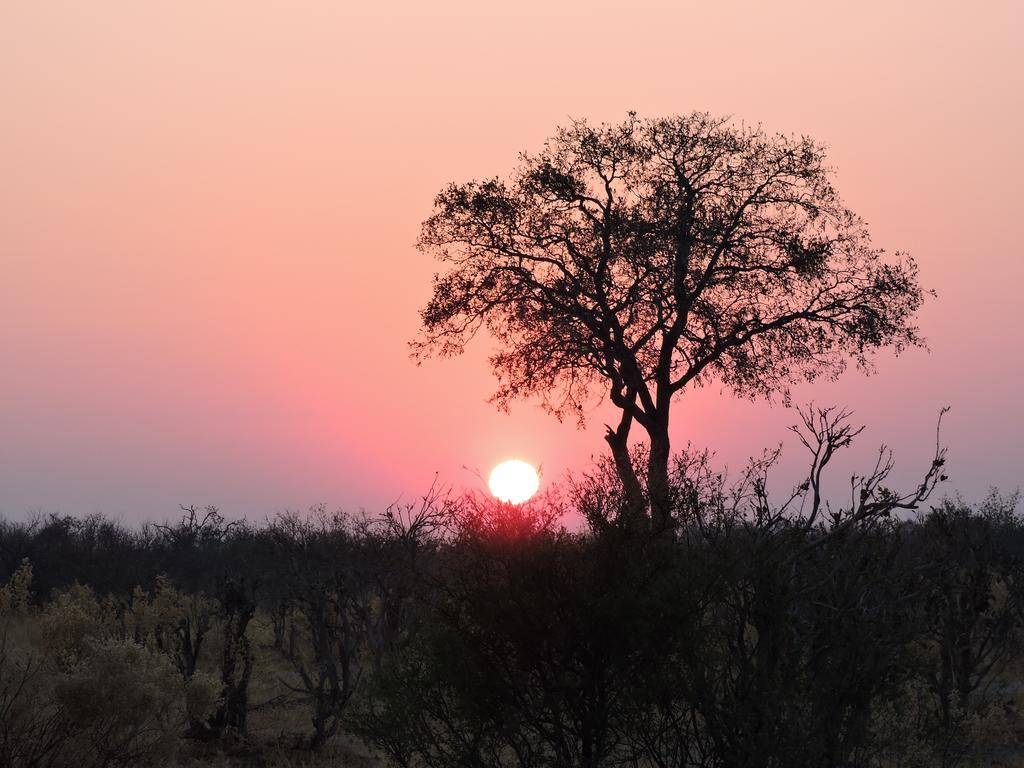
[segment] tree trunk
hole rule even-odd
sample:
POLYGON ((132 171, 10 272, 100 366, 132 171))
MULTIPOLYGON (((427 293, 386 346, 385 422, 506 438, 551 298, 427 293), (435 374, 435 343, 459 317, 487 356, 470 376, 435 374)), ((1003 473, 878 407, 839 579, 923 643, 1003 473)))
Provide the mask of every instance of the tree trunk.
POLYGON ((671 527, 671 504, 669 478, 670 442, 666 417, 662 423, 649 430, 650 446, 648 457, 647 477, 648 493, 650 499, 652 527, 654 531, 663 531, 671 527))
POLYGON ((628 446, 629 431, 632 423, 632 416, 628 413, 624 412, 618 428, 614 430, 608 426, 605 438, 610 447, 617 472, 623 486, 624 498, 624 508, 622 512, 628 525, 635 525, 643 519, 646 505, 645 495, 633 465, 628 446))

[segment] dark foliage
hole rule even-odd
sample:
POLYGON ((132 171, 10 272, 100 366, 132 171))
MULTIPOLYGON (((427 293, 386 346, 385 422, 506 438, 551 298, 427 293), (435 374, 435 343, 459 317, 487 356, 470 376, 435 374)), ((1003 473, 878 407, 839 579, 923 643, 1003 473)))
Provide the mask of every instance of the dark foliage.
MULTIPOLYGON (((635 766, 725 768, 966 765, 991 763, 1006 746, 985 733, 1015 727, 1024 596, 1024 529, 1014 511, 1016 499, 993 496, 977 507, 950 499, 912 519, 893 513, 920 507, 943 476, 944 453, 938 448, 919 485, 902 494, 885 486, 893 464, 884 450, 872 470, 854 478, 849 502, 829 505, 822 497, 823 471, 858 433, 841 412, 809 411, 797 431, 813 457, 807 481, 780 503, 765 490, 777 453, 754 462, 731 484, 699 452, 679 455, 669 478, 673 536, 650 534, 628 524, 628 499, 611 461, 554 495, 517 507, 432 491, 419 503, 371 520, 328 514, 284 515, 259 528, 228 523, 214 510, 186 510, 180 522, 133 531, 103 520, 55 518, 0 525, 6 623, 36 612, 23 560, 33 563, 34 602, 46 604, 54 590, 72 608, 65 592, 78 581, 111 596, 101 605, 126 629, 146 608, 135 588, 152 584, 158 595, 176 595, 175 612, 134 636, 167 657, 164 666, 151 664, 153 679, 194 679, 201 667, 215 671, 217 702, 188 728, 188 738, 245 737, 250 713, 277 702, 304 708, 309 726, 293 742, 315 752, 341 733, 357 736, 398 765, 435 767, 635 766), (273 628, 268 649, 288 670, 271 702, 253 700, 252 683, 263 675, 251 633, 258 620, 273 628), (574 533, 556 525, 564 506, 582 513, 587 527, 574 533)), ((70 718, 92 678, 84 671, 67 703, 47 700, 31 683, 43 668, 39 659, 14 656, 0 648, 0 756, 13 765, 58 765, 84 731, 70 718)), ((146 658, 114 632, 101 659, 146 658)))
POLYGON ((618 425, 608 427, 606 438, 635 517, 649 500, 656 528, 669 524, 670 407, 676 394, 717 380, 742 396, 784 396, 791 382, 839 373, 851 358, 864 367, 879 349, 922 344, 914 319, 923 297, 912 258, 890 258, 872 244, 865 223, 845 206, 834 188, 823 148, 809 138, 778 135, 701 113, 643 120, 631 114, 622 124, 594 126, 581 119, 558 131, 537 154, 526 154, 510 178, 452 184, 436 195, 433 215, 424 222, 419 246, 446 265, 422 314, 422 337, 413 344, 417 356, 457 354, 483 327, 498 344, 490 360, 500 384, 494 400, 502 406, 514 398, 536 396, 552 413, 583 418, 583 407, 596 392, 622 411, 618 425), (645 466, 638 472, 629 458, 628 438, 635 422, 650 442, 645 466))

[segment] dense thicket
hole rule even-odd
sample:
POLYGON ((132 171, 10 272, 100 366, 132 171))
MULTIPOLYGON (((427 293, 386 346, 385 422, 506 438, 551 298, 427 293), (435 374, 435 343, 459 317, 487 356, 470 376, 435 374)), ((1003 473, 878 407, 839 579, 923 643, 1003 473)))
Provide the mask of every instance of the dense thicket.
POLYGON ((383 761, 403 766, 584 766, 730 767, 991 765, 1012 756, 1021 683, 1024 531, 1011 499, 994 496, 975 506, 948 499, 909 519, 891 514, 905 498, 863 477, 847 507, 823 505, 815 472, 789 502, 771 504, 764 489, 771 456, 730 484, 700 455, 683 455, 672 477, 675 533, 645 537, 617 519, 625 499, 610 464, 553 496, 519 507, 431 492, 420 503, 368 520, 314 510, 304 515, 283 515, 260 526, 228 522, 214 510, 188 509, 178 523, 130 529, 107 519, 51 516, 0 525, 0 764, 12 766, 154 765, 273 742, 295 759, 359 742, 383 761), (555 524, 566 508, 582 513, 587 525, 573 532, 555 524))

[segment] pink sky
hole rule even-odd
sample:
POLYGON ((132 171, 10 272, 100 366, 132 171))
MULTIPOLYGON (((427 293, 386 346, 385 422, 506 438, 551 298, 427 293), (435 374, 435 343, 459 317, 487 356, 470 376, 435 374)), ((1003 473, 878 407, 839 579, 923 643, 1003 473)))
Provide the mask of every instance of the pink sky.
MULTIPOLYGON (((992 484, 1011 490, 1024 479, 1023 324, 1024 262, 1017 226, 1023 199, 1024 7, 1019 2, 949 2, 379 3, 353 10, 348 3, 6 0, 0 13, 0 511, 17 517, 32 509, 80 514, 101 510, 131 521, 171 516, 179 503, 218 504, 230 515, 262 516, 319 502, 369 511, 423 490, 436 472, 454 487, 481 485, 463 465, 485 471, 509 455, 541 463, 548 482, 603 450, 600 410, 585 431, 553 421, 529 403, 502 415, 485 402, 493 390, 483 342, 463 359, 413 366, 406 354, 436 266, 412 247, 435 192, 447 182, 503 174, 570 116, 619 121, 630 108, 647 117, 701 109, 826 141, 846 203, 869 221, 877 244, 916 256, 924 283, 939 292, 920 317, 932 350, 879 359, 879 374, 801 389, 796 398, 848 405, 867 425, 863 448, 887 441, 908 473, 929 460, 936 411, 947 403, 952 489, 974 499, 992 484)), ((709 446, 732 465, 783 439, 795 413, 707 390, 688 394, 675 406, 673 440, 709 446)))

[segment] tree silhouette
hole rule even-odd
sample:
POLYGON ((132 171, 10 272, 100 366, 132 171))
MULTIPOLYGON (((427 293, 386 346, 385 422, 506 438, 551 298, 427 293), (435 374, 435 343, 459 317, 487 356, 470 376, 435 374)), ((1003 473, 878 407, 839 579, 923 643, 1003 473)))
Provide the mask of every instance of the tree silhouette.
POLYGON ((890 259, 872 244, 864 222, 844 205, 833 187, 823 148, 811 139, 776 135, 701 113, 643 121, 632 113, 620 124, 594 126, 580 119, 557 131, 538 154, 524 154, 511 178, 452 184, 436 195, 434 214, 424 222, 418 247, 448 265, 435 279, 432 298, 422 311, 422 334, 412 343, 414 358, 457 354, 484 327, 499 344, 490 361, 500 384, 493 399, 501 408, 517 397, 538 396, 544 407, 560 418, 571 413, 582 421, 584 407, 600 389, 622 413, 605 435, 634 512, 649 504, 655 526, 669 523, 670 406, 677 392, 716 380, 741 396, 787 396, 790 383, 839 374, 850 359, 866 369, 878 348, 900 349, 923 344, 913 320, 923 298, 914 261, 903 254, 890 259), (630 457, 628 438, 635 421, 649 437, 645 492, 630 457))

